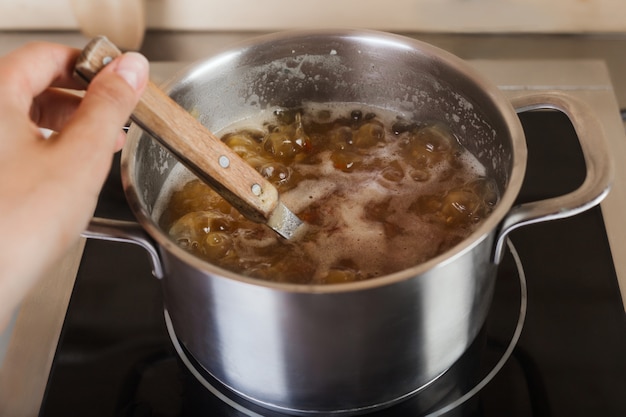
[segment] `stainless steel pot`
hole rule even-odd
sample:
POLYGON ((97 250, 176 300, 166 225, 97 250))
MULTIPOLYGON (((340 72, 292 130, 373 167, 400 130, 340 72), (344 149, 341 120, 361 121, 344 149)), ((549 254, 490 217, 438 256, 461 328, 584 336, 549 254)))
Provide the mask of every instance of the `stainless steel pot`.
POLYGON ((162 279, 166 315, 179 342, 213 377, 244 397, 271 408, 299 413, 358 413, 384 406, 419 391, 449 368, 472 342, 482 325, 491 301, 497 264, 502 254, 504 239, 511 230, 526 224, 574 215, 597 204, 608 192, 612 169, 601 127, 584 104, 558 93, 527 96, 509 103, 496 87, 481 78, 467 63, 437 48, 414 40, 377 32, 346 30, 281 33, 258 38, 189 68, 165 86, 170 95, 184 107, 199 114, 201 122, 214 131, 273 106, 294 107, 306 102, 355 102, 392 109, 417 119, 440 120, 448 124, 497 180, 502 199, 488 219, 464 241, 435 259, 400 272, 368 281, 326 286, 290 285, 258 281, 215 267, 178 248, 158 226, 152 214, 160 190, 176 160, 137 128, 131 128, 122 156, 122 176, 127 199, 140 224, 94 219, 86 236, 127 241, 144 246, 151 253, 156 275, 162 279), (578 134, 587 166, 587 176, 580 188, 570 194, 542 201, 513 206, 524 177, 527 155, 524 135, 516 112, 541 108, 557 109, 569 115, 578 134))

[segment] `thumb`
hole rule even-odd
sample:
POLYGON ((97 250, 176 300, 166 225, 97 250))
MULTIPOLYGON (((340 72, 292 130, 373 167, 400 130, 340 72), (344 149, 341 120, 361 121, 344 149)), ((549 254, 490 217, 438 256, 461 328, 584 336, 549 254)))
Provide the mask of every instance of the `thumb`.
POLYGON ((117 58, 100 71, 91 82, 74 118, 77 124, 69 126, 83 132, 87 129, 98 133, 98 136, 107 139, 116 138, 121 128, 126 122, 130 114, 136 105, 148 81, 148 60, 142 55, 135 52, 129 52, 117 58), (93 122, 98 119, 98 123, 93 122))
POLYGON ((112 153, 117 150, 116 145, 122 128, 131 114, 148 82, 148 60, 142 55, 132 51, 117 58, 100 71, 91 82, 78 108, 60 133, 57 143, 60 158, 72 164, 74 172, 92 172, 103 179, 107 172, 112 153))

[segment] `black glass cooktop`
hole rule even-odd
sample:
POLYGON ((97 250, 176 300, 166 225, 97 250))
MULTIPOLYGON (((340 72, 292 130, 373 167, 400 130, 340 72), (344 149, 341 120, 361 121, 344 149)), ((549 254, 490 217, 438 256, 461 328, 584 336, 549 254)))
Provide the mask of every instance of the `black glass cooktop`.
MULTIPOLYGON (((388 417, 397 416, 436 415, 439 409, 449 416, 494 417, 559 416, 567 417, 626 416, 626 321, 600 208, 596 208, 573 218, 528 226, 511 233, 511 246, 499 270, 494 301, 485 327, 468 353, 434 387, 433 391, 370 415, 388 417), (521 334, 511 353, 507 351, 522 323, 521 334)), ((158 280, 152 277, 147 255, 141 249, 131 245, 89 240, 86 246, 39 416, 239 416, 278 415, 241 401, 229 404, 235 396, 218 389, 217 396, 196 380, 179 359, 166 329, 158 280)), ((559 113, 545 111, 520 114, 527 137, 529 149, 529 166, 520 201, 535 200, 574 190, 584 179, 585 167, 573 129, 567 119, 559 113)), ((116 160, 98 205, 97 215, 123 219, 132 218, 125 201, 119 179, 119 164, 116 160)))

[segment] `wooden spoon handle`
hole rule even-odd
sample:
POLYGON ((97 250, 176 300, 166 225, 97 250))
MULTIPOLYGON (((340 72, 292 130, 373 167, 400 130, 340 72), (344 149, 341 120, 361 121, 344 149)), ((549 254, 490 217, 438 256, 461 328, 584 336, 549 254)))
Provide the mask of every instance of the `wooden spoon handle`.
MULTIPOLYGON (((133 113, 131 119, 164 146, 182 163, 201 179, 213 188, 245 216, 259 223, 266 223, 278 203, 278 193, 275 187, 264 178, 250 165, 153 83, 149 82, 147 87, 133 113)), ((87 83, 108 63, 121 54, 120 50, 103 36, 92 40, 85 48, 75 64, 75 72, 78 77, 87 83)))

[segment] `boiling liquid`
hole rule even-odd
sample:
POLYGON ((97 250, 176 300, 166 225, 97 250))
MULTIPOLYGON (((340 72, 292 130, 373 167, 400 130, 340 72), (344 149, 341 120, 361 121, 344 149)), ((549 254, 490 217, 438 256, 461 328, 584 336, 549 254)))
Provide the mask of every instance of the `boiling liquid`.
POLYGON ((367 279, 392 273, 419 264, 447 250, 462 240, 491 212, 498 198, 495 182, 485 176, 485 169, 458 141, 446 126, 436 123, 414 123, 378 109, 346 110, 347 105, 336 107, 315 107, 293 111, 276 111, 271 120, 233 125, 221 139, 276 186, 284 203, 310 226, 305 237, 293 242, 282 239, 271 229, 247 220, 206 185, 188 174, 181 168, 175 169, 160 198, 159 223, 180 246, 211 263, 242 274, 271 281, 313 284, 338 283, 367 279))

